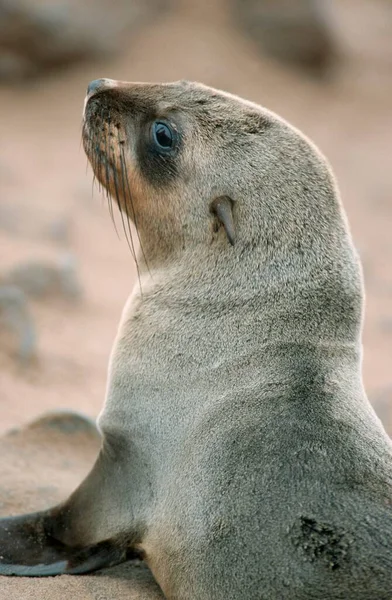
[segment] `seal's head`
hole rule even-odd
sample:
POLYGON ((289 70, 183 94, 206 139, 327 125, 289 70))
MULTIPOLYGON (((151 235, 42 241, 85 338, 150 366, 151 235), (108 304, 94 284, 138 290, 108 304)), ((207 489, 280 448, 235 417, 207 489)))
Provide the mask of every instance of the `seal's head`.
POLYGON ((331 232, 340 230, 341 214, 334 182, 325 160, 305 137, 274 114, 255 104, 198 83, 182 82, 163 84, 130 83, 100 78, 90 84, 85 102, 83 136, 85 149, 98 180, 116 201, 123 214, 134 222, 149 260, 155 261, 189 248, 200 246, 226 251, 238 252, 238 246, 274 248, 309 244, 316 234, 331 242, 331 232))

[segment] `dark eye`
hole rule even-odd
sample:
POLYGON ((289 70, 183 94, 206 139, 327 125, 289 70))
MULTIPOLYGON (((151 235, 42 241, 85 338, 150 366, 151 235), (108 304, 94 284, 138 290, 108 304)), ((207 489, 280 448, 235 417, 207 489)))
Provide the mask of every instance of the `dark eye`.
POLYGON ((174 143, 174 133, 170 126, 162 122, 155 121, 152 127, 154 141, 159 148, 165 150, 169 150, 173 147, 174 143))

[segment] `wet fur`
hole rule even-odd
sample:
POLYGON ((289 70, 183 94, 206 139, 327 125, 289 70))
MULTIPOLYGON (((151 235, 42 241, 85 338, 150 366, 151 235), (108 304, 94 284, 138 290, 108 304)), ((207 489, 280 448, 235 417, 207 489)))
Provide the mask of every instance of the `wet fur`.
POLYGON ((365 395, 361 377, 363 298, 362 274, 333 177, 324 157, 300 132, 259 106, 202 85, 185 82, 162 85, 117 83, 103 86, 87 101, 83 142, 96 176, 123 212, 125 229, 132 218, 143 248, 138 257, 140 282, 126 304, 111 357, 106 402, 99 419, 104 444, 94 469, 72 496, 46 518, 43 532, 24 547, 20 530, 31 528, 42 516, 0 522, 1 574, 13 563, 28 565, 39 563, 48 547, 48 530, 68 561, 56 572, 70 572, 82 549, 89 548, 88 571, 102 566, 101 544, 107 551, 107 564, 122 560, 135 550, 145 558, 168 600, 389 600, 392 596, 392 446, 365 395), (172 119, 181 137, 176 156, 163 158, 150 147, 149 128, 154 118, 172 119), (231 198, 236 242, 231 245, 210 206, 222 195, 231 198), (12 542, 3 532, 13 530, 12 542))

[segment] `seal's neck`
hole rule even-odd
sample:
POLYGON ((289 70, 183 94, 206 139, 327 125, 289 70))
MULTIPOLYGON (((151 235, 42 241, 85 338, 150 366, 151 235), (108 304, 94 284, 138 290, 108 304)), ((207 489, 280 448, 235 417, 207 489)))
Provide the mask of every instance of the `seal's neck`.
POLYGON ((187 315, 197 315, 199 320, 210 320, 224 312, 230 320, 230 315, 238 313, 254 314, 258 321, 263 322, 270 341, 314 340, 317 344, 320 340, 359 344, 362 320, 363 291, 360 265, 350 238, 348 234, 327 246, 324 239, 319 245, 315 239, 308 248, 302 246, 282 249, 275 248, 274 252, 266 253, 261 245, 255 247, 239 243, 230 248, 223 238, 217 245, 198 245, 184 250, 171 262, 144 272, 141 279, 141 291, 135 293, 139 298, 139 309, 173 310, 179 318, 186 319, 187 315))

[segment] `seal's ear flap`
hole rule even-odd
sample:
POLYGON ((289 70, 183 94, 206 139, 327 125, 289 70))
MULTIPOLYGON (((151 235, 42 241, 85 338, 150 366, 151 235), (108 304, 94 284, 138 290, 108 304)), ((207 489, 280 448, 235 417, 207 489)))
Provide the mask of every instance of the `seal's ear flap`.
POLYGON ((210 205, 210 212, 215 215, 218 221, 224 227, 228 240, 233 247, 235 243, 235 232, 233 216, 233 201, 227 196, 220 196, 212 201, 210 205))
POLYGON ((83 574, 120 563, 135 557, 128 548, 124 540, 106 540, 94 545, 82 547, 78 546, 73 547, 65 544, 53 537, 52 530, 62 526, 61 515, 52 514, 49 510, 44 512, 4 519, 0 519, 0 575, 8 575, 34 577, 51 576, 63 574, 83 574))

